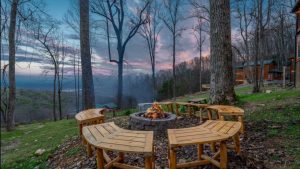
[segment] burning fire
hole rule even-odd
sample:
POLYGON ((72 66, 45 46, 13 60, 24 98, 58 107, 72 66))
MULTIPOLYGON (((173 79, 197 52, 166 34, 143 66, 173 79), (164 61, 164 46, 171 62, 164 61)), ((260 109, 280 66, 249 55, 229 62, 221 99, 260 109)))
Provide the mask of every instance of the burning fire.
POLYGON ((161 106, 156 102, 154 102, 151 107, 147 109, 145 114, 144 115, 145 118, 157 119, 160 118, 165 118, 165 114, 161 106))

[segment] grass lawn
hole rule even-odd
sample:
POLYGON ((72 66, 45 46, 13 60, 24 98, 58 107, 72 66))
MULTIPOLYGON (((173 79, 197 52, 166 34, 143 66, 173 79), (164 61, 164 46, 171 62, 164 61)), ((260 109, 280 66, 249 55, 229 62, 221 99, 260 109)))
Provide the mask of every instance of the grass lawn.
MULTIPOLYGON (((295 164, 290 168, 297 168, 300 164, 300 146, 299 142, 300 138, 300 90, 290 89, 277 89, 273 88, 272 93, 249 94, 251 87, 247 86, 235 88, 239 99, 239 105, 245 108, 246 112, 245 122, 255 122, 259 123, 262 121, 273 124, 266 128, 268 137, 270 139, 280 138, 280 143, 285 149, 286 153, 289 153, 295 160, 295 164), (279 128, 273 126, 284 126, 279 128)), ((41 168, 46 168, 46 160, 56 149, 60 144, 69 139, 77 136, 78 132, 78 128, 75 120, 63 120, 56 122, 43 122, 17 126, 15 131, 9 132, 1 131, 1 168, 33 168, 38 165, 41 168), (42 156, 35 156, 34 152, 40 148, 47 150, 42 156)), ((197 93, 192 95, 181 97, 177 100, 184 101, 192 98, 203 97, 208 97, 208 92, 199 94, 197 93)), ((131 113, 136 111, 135 109, 131 109, 117 112, 117 116, 129 115, 131 113)), ((68 155, 72 156, 78 152, 78 150, 71 150, 68 155)), ((109 114, 108 118, 112 116, 109 114)))
MULTIPOLYGON (((73 118, 72 120, 63 120, 55 122, 45 122, 22 125, 17 126, 15 130, 11 132, 1 131, 1 168, 5 169, 18 168, 26 168, 31 169, 38 165, 42 168, 46 168, 46 161, 49 155, 55 151, 58 145, 62 143, 68 139, 78 136, 78 127, 76 122, 73 118), (37 149, 46 149, 45 153, 41 156, 33 155, 37 149)), ((121 116, 128 115, 135 111, 135 109, 123 110, 125 111, 116 112, 116 116, 121 116)), ((107 118, 112 117, 112 114, 107 114, 107 118)), ((77 152, 70 152, 70 156, 71 155, 77 152)))

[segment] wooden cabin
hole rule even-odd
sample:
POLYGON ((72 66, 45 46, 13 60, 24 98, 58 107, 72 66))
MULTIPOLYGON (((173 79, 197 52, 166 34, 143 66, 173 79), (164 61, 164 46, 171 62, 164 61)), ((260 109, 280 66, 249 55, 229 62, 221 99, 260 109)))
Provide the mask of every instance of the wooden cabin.
MULTIPOLYGON (((240 84, 251 83, 253 80, 255 76, 254 66, 254 62, 250 62, 242 65, 243 64, 235 66, 235 82, 237 85, 240 84)), ((280 68, 279 69, 277 62, 272 59, 268 59, 270 60, 264 60, 263 63, 263 80, 265 81, 269 81, 282 80, 282 73, 283 73, 280 68)), ((259 72, 259 77, 258 77, 260 80, 260 73, 261 68, 260 65, 261 63, 259 62, 256 66, 257 71, 259 72)))

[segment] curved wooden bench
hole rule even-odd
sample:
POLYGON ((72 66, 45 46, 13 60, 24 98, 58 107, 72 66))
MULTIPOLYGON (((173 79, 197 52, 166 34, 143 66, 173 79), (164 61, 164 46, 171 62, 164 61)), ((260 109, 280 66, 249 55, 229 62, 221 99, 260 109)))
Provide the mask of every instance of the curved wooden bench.
POLYGON ((202 109, 207 107, 210 105, 206 104, 199 104, 195 103, 183 102, 177 102, 175 103, 176 109, 176 113, 178 117, 181 113, 179 112, 179 108, 180 106, 184 106, 188 108, 187 109, 186 111, 189 116, 195 115, 195 112, 193 108, 195 107, 200 109, 201 111, 201 117, 202 115, 202 109))
POLYGON ((212 120, 207 120, 204 124, 194 127, 178 129, 168 129, 169 151, 169 159, 170 169, 182 168, 186 168, 193 167, 201 165, 212 164, 222 169, 225 169, 227 166, 227 148, 226 141, 232 137, 236 138, 236 146, 240 146, 239 139, 239 131, 241 127, 241 123, 239 122, 226 121, 212 120), (176 161, 176 148, 183 146, 190 145, 194 145, 198 145, 198 160, 192 162, 177 164, 176 161), (217 151, 213 157, 211 157, 203 154, 203 144, 210 143, 215 143, 220 142, 220 147, 218 153, 217 151), (220 156, 220 160, 218 162, 217 160, 220 156))
POLYGON ((162 106, 166 106, 167 107, 167 111, 169 112, 173 112, 174 113, 173 103, 174 104, 173 102, 158 102, 158 104, 162 106))
POLYGON ((242 126, 240 131, 242 132, 240 133, 244 133, 244 121, 243 123, 244 110, 238 107, 225 105, 213 105, 206 108, 209 110, 209 114, 208 116, 209 120, 212 120, 212 113, 215 112, 217 113, 219 119, 221 120, 225 120, 225 117, 223 116, 232 116, 236 118, 237 120, 237 121, 241 122, 242 126))
POLYGON ((82 130, 83 126, 95 124, 99 124, 104 123, 105 120, 104 113, 107 110, 103 108, 99 108, 97 109, 91 109, 85 110, 80 112, 75 115, 75 119, 76 119, 79 126, 80 137, 82 134, 82 130))
POLYGON ((88 145, 95 147, 97 155, 97 163, 98 169, 107 169, 113 167, 129 169, 129 168, 136 169, 140 167, 138 167, 129 165, 122 163, 124 160, 124 153, 130 153, 143 154, 145 158, 145 168, 150 169, 154 167, 153 148, 153 131, 135 131, 122 129, 117 126, 112 122, 106 123, 88 126, 83 127, 83 138, 87 141, 88 145), (119 152, 119 156, 112 160, 107 156, 104 150, 116 151, 119 152), (104 166, 104 159, 108 163, 104 166))

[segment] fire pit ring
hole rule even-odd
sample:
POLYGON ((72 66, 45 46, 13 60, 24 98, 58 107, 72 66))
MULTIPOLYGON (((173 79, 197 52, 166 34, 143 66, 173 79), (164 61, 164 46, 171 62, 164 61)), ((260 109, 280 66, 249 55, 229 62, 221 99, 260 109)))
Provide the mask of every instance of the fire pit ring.
POLYGON ((154 135, 155 134, 162 132, 166 132, 168 128, 174 128, 175 123, 176 119, 176 115, 171 113, 165 112, 166 116, 165 118, 161 118, 153 119, 144 117, 142 116, 146 113, 144 112, 138 112, 130 115, 129 124, 129 128, 133 130, 139 130, 154 131, 154 135))

